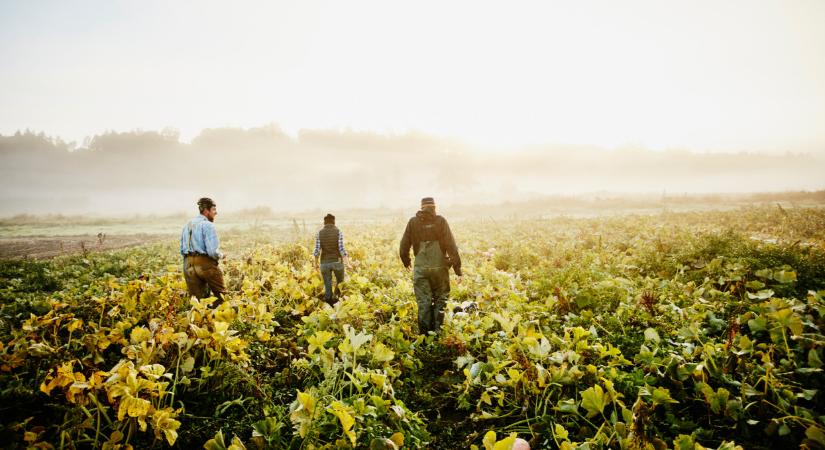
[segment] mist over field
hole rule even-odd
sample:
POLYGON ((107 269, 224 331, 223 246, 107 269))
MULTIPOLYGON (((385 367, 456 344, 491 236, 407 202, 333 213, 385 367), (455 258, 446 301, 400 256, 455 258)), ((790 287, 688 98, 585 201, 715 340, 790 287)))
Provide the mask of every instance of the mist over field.
POLYGON ((624 194, 673 194, 766 192, 823 189, 824 155, 803 153, 699 153, 682 150, 658 151, 635 148, 608 150, 593 146, 551 145, 513 148, 508 151, 482 151, 460 141, 418 133, 394 134, 328 130, 302 130, 293 138, 274 125, 264 127, 207 129, 185 143, 174 130, 109 133, 93 136, 80 146, 30 131, 0 137, 0 216, 20 214, 165 214, 190 210, 196 197, 212 196, 224 211, 264 206, 276 211, 346 208, 415 208, 418 198, 430 194, 446 205, 491 204, 539 199, 545 196, 601 193, 624 194))
POLYGON ((249 1, 231 5, 215 1, 84 2, 45 2, 0 2, 0 198, 0 218, 23 214, 160 215, 191 212, 198 197, 214 197, 223 213, 265 206, 275 212, 357 209, 414 210, 422 196, 434 196, 442 207, 464 207, 546 201, 565 196, 639 196, 657 198, 714 193, 764 193, 825 190, 825 106, 825 3, 818 1, 713 2, 705 0, 668 5, 644 0, 498 3, 421 1, 403 5, 369 0, 356 4, 323 1, 295 2, 249 1))

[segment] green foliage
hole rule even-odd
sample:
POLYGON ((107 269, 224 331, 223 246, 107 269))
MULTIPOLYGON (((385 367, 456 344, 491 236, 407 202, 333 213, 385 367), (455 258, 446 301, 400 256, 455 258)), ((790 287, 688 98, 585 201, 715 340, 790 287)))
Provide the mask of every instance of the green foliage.
POLYGON ((465 260, 466 280, 454 287, 441 334, 419 337, 415 327, 416 307, 409 275, 401 269, 394 248, 402 224, 373 225, 347 233, 355 265, 342 287, 343 299, 332 308, 318 299, 324 287, 312 266, 309 237, 297 226, 283 244, 283 236, 230 234, 225 241, 227 253, 239 255, 223 264, 231 291, 220 308, 187 296, 174 243, 39 262, 2 262, 0 343, 0 406, 0 437, 11 449, 41 446, 128 448, 201 445, 217 449, 266 448, 510 448, 519 436, 538 448, 721 448, 823 447, 825 439, 822 333, 825 326, 825 259, 820 210, 745 209, 739 211, 452 225, 465 260), (455 312, 453 308, 465 300, 478 306, 455 312))

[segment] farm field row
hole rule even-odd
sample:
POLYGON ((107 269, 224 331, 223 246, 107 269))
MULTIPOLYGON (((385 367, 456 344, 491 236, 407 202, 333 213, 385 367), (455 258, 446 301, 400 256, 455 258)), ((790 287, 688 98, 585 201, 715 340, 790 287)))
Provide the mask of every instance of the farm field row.
POLYGON ((822 373, 825 317, 825 209, 761 207, 734 210, 518 221, 454 222, 452 226, 465 263, 465 281, 453 287, 443 330, 437 335, 419 336, 411 278, 398 261, 397 248, 403 223, 378 223, 344 230, 355 266, 342 287, 344 299, 331 308, 320 300, 323 284, 312 267, 311 232, 276 235, 260 231, 222 233, 222 247, 231 257, 222 264, 230 292, 227 302, 217 308, 188 297, 174 239, 133 248, 61 257, 49 261, 9 260, 0 262, 0 441, 8 448, 293 448, 456 448, 507 449, 517 435, 536 448, 825 448, 825 378, 822 373))

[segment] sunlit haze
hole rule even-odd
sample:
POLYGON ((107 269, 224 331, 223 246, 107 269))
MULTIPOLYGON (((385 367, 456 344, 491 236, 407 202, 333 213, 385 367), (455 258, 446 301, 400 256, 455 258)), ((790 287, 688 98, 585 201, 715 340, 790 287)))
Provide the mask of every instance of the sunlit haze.
POLYGON ((489 205, 562 195, 751 193, 825 189, 825 1, 636 1, 518 2, 167 2, 154 1, 0 2, 0 215, 61 213, 86 214, 166 213, 191 210, 194 198, 214 196, 226 211, 264 206, 278 212, 359 208, 415 208, 421 196, 434 195, 442 205, 489 205))
POLYGON ((0 134, 27 128, 76 141, 107 130, 178 128, 186 140, 208 127, 253 127, 275 122, 293 136, 302 128, 347 129, 399 134, 411 130, 460 139, 486 149, 543 143, 596 145, 611 148, 642 146, 652 149, 680 148, 699 151, 824 151, 825 140, 825 2, 799 1, 463 2, 111 2, 1 2, 0 11, 0 134))

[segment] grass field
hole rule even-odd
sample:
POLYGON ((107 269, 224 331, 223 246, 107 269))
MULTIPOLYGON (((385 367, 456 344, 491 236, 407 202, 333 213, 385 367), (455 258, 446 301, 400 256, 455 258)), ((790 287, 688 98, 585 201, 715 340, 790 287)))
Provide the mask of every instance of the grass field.
POLYGON ((128 249, 72 254, 46 260, 7 260, 0 262, 0 437, 5 447, 206 448, 509 448, 515 435, 530 441, 533 448, 825 448, 825 406, 822 369, 825 317, 825 209, 784 206, 578 218, 455 220, 451 224, 465 261, 466 279, 454 287, 443 331, 434 337, 417 335, 411 280, 398 261, 397 246, 404 224, 399 218, 344 228, 355 265, 343 287, 343 300, 332 309, 319 300, 323 287, 311 264, 312 227, 299 222, 221 230, 222 247, 231 256, 223 266, 230 291, 229 302, 216 309, 187 297, 175 237, 179 224, 157 242, 128 249), (466 312, 454 310, 461 303, 477 305, 466 312))

